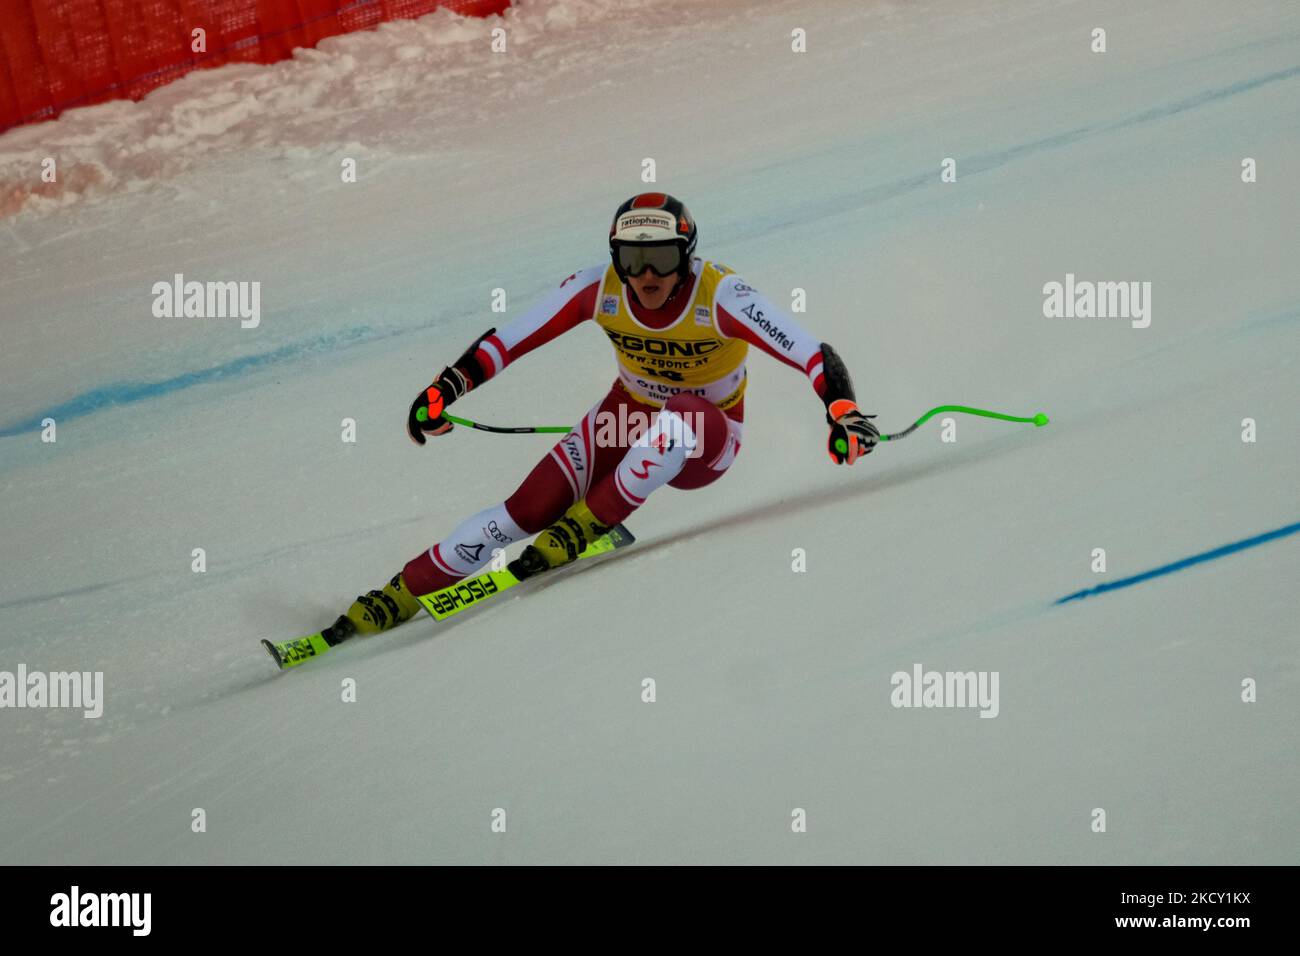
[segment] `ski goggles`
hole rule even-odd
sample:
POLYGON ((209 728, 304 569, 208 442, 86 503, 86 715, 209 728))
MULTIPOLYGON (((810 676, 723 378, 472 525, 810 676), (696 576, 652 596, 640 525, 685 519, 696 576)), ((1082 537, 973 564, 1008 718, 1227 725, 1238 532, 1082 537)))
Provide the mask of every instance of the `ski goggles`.
POLYGON ((683 260, 683 253, 680 244, 675 241, 659 244, 645 245, 617 244, 615 248, 616 262, 619 271, 622 275, 632 277, 639 276, 649 268, 658 276, 666 278, 680 271, 683 260))

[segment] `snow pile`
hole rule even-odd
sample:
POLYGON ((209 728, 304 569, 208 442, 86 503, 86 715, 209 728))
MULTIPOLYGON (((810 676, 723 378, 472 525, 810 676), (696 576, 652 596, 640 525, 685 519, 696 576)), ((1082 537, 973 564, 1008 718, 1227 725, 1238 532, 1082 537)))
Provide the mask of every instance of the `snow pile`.
POLYGON ((553 79, 577 28, 598 34, 610 20, 653 11, 669 17, 684 0, 521 0, 501 16, 467 18, 442 9, 418 19, 384 22, 373 30, 326 38, 316 48, 295 50, 293 58, 268 65, 232 64, 213 70, 197 70, 135 102, 121 100, 68 111, 55 121, 20 127, 0 136, 0 216, 61 208, 86 196, 145 189, 183 172, 220 163, 223 158, 254 151, 289 159, 322 149, 368 159, 426 140, 428 127, 450 112, 488 122, 497 104, 535 81, 536 70, 547 69, 553 79), (40 182, 41 162, 49 156, 58 161, 59 177, 55 183, 40 182), (510 55, 495 54, 490 46, 494 29, 505 29, 510 55), (401 124, 376 125, 373 117, 400 112, 401 124))

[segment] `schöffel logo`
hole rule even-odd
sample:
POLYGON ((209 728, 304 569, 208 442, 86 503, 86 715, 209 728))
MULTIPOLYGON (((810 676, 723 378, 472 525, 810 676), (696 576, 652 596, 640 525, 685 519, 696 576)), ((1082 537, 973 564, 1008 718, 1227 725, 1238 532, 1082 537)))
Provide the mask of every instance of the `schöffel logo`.
POLYGON ((612 329, 605 329, 607 334, 615 345, 627 351, 654 355, 690 357, 708 354, 722 346, 721 340, 705 340, 679 341, 653 338, 624 334, 612 329))
POLYGON ((439 594, 432 604, 435 613, 446 615, 497 592, 498 586, 489 575, 484 576, 464 582, 439 594))
POLYGON ((754 326, 764 332, 778 345, 787 352, 793 347, 794 341, 790 338, 776 325, 764 317, 764 313, 752 303, 742 309, 742 313, 749 317, 754 326))

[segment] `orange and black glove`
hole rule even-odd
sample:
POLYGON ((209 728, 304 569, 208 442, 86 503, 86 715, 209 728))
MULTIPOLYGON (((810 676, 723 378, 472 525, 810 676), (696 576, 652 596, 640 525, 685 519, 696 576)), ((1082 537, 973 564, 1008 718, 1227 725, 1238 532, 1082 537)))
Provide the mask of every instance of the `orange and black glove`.
POLYGON ((872 452, 879 438, 879 432, 871 420, 874 416, 864 415, 852 400, 840 399, 828 405, 827 418, 830 429, 828 441, 828 451, 833 463, 851 465, 859 458, 872 452))
POLYGON ((418 445, 425 445, 427 435, 440 436, 452 430, 454 424, 443 416, 443 411, 454 402, 486 379, 482 368, 475 354, 481 342, 494 333, 496 329, 490 329, 472 344, 455 364, 443 369, 432 384, 422 391, 412 404, 408 413, 407 429, 409 437, 418 445))
POLYGON ((859 458, 871 452, 879 439, 879 432, 870 419, 876 417, 863 414, 857 406, 851 378, 843 361, 829 344, 821 343, 824 385, 821 392, 830 431, 827 448, 831 460, 836 464, 852 464, 859 458))
POLYGON ((419 445, 426 444, 426 435, 440 436, 452 430, 455 425, 442 416, 443 410, 473 387, 464 372, 449 366, 413 401, 408 414, 407 431, 412 441, 419 445))

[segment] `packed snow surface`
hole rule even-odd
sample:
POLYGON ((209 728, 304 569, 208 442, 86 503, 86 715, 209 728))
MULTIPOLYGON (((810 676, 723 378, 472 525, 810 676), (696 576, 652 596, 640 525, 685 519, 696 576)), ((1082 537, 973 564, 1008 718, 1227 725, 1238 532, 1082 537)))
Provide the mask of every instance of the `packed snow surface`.
MULTIPOLYGON (((194 73, 138 102, 107 103, 0 136, 0 670, 103 672, 104 711, 0 709, 0 861, 7 863, 1295 863, 1300 856, 1299 534, 1059 606, 1062 598, 1300 521, 1300 268, 1300 6, 1289 0, 774 2, 535 0, 488 21, 438 15, 327 41, 287 62, 194 73), (802 323, 846 357, 863 407, 891 432, 943 402, 1052 417, 1046 429, 956 416, 952 443, 940 418, 848 470, 826 460, 824 413, 802 377, 752 352, 744 450, 721 483, 689 494, 665 488, 629 520, 637 546, 443 625, 426 618, 281 674, 258 645, 315 631, 471 513, 512 493, 549 441, 460 430, 416 449, 403 433, 408 404, 444 363, 576 270, 602 261, 609 214, 643 183, 643 160, 700 221, 702 250, 781 303, 805 290, 802 323), (261 282, 261 320, 154 318, 152 286, 185 279, 261 282), (1151 320, 1045 318, 1044 284, 1078 280, 1151 282, 1151 320), (998 673, 999 710, 894 708, 891 675, 923 669, 998 673), (39 181, 44 158, 57 161, 58 183, 39 181)), ((614 373, 605 337, 582 327, 511 367, 455 411, 499 424, 571 424, 605 391, 614 373)))

